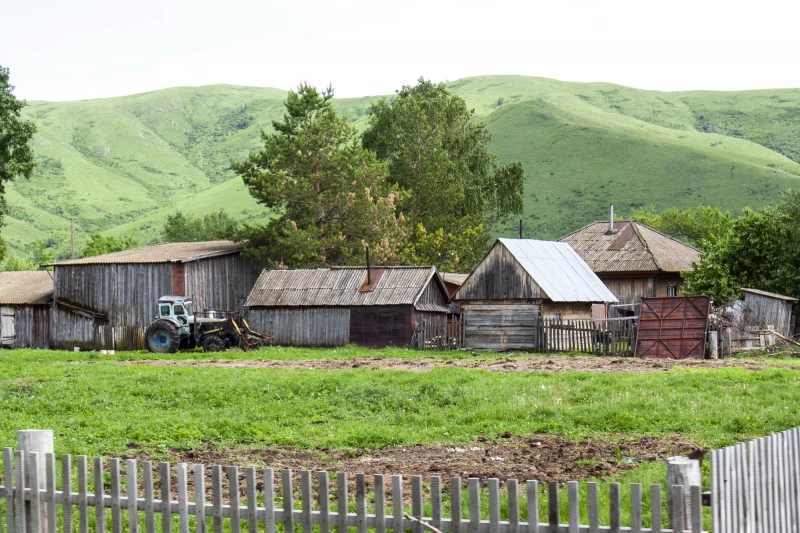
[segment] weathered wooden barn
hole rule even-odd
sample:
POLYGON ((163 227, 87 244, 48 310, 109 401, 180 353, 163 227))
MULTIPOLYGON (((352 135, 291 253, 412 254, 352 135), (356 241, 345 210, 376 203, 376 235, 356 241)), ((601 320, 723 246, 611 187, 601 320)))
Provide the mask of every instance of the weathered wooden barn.
POLYGON ((605 221, 592 223, 560 239, 571 246, 592 269, 619 301, 619 305, 612 308, 617 311, 608 316, 623 316, 636 314, 642 297, 659 297, 678 296, 684 284, 680 272, 693 270, 693 264, 700 261, 700 251, 690 246, 635 221, 605 221))
POLYGON ((339 346, 351 343, 368 347, 409 346, 414 333, 425 320, 447 317, 449 296, 443 281, 435 267, 381 267, 368 269, 361 267, 335 267, 326 269, 263 270, 246 302, 250 326, 254 329, 274 336, 274 344, 296 346, 339 346))
POLYGON ((453 298, 461 303, 463 338, 463 347, 473 349, 503 350, 514 349, 537 349, 541 344, 537 328, 533 327, 541 318, 592 319, 592 305, 612 303, 618 301, 569 244, 556 242, 521 239, 506 239, 500 238, 456 292, 453 298))
POLYGON ((752 327, 759 327, 774 326, 775 331, 785 336, 793 336, 795 323, 793 308, 797 301, 795 298, 751 288, 741 288, 744 298, 741 308, 740 320, 743 324, 752 327))
POLYGON ((0 272, 0 346, 12 348, 48 348, 50 340, 50 312, 53 295, 53 280, 48 271, 26 271, 24 272, 0 272))
POLYGON ((197 311, 211 309, 243 312, 245 300, 260 272, 260 267, 243 255, 241 245, 230 241, 197 242, 157 244, 109 254, 54 263, 54 308, 63 311, 52 316, 51 328, 54 347, 92 349, 144 349, 144 328, 156 317, 156 301, 163 295, 190 296, 197 311))

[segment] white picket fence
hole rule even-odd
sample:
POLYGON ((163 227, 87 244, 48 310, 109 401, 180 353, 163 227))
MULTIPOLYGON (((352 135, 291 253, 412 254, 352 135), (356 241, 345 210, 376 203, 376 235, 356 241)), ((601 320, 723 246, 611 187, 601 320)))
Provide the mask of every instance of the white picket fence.
POLYGON ((800 533, 800 427, 713 451, 711 457, 712 493, 712 516, 715 533, 800 533))
MULTIPOLYGON (((62 455, 58 473, 54 454, 47 453, 41 465, 39 454, 3 449, 3 484, 0 488, 0 501, 5 501, 4 516, 0 516, 0 533, 4 523, 8 533, 90 533, 104 533, 109 528, 112 533, 185 533, 210 531, 240 533, 245 522, 247 533, 273 533, 277 532, 330 533, 333 526, 338 532, 368 533, 439 531, 445 533, 517 533, 682 532, 684 528, 661 529, 662 515, 661 485, 650 486, 652 528, 642 528, 642 485, 631 484, 629 526, 622 526, 620 484, 608 483, 610 515, 599 516, 598 483, 586 483, 586 501, 579 501, 579 483, 567 482, 568 521, 561 524, 558 482, 547 484, 547 521, 542 523, 539 516, 539 484, 535 481, 505 481, 508 520, 500 520, 501 498, 500 482, 497 478, 487 479, 488 520, 481 516, 482 490, 479 478, 467 479, 468 519, 458 512, 446 517, 443 508, 443 479, 433 476, 424 487, 422 476, 411 477, 410 509, 404 508, 402 475, 390 475, 390 494, 386 486, 387 476, 375 475, 371 496, 367 491, 367 476, 356 474, 354 499, 348 495, 348 475, 339 472, 334 482, 336 510, 331 507, 331 481, 327 472, 316 472, 316 491, 312 471, 300 471, 299 509, 296 505, 292 470, 281 470, 281 497, 276 503, 273 469, 244 468, 244 487, 239 484, 240 468, 211 466, 210 499, 205 484, 205 466, 192 465, 193 498, 189 494, 189 465, 158 463, 158 481, 154 484, 154 470, 151 461, 126 460, 123 474, 119 458, 105 461, 97 456, 92 462, 93 489, 89 492, 87 456, 77 456, 74 470, 72 456, 62 455), (585 506, 589 524, 579 524, 580 508, 585 506), (430 516, 423 516, 424 490, 428 496, 430 516), (522 522, 520 505, 525 504, 528 520, 522 522), (229 485, 224 491, 223 473, 229 485)), ((687 531, 701 533, 701 487, 691 487, 692 526, 687 531)), ((449 479, 450 509, 462 509, 462 478, 449 479)), ((673 486, 670 501, 684 502, 683 486, 673 486)), ((676 524, 683 524, 683 505, 670 506, 676 524)))

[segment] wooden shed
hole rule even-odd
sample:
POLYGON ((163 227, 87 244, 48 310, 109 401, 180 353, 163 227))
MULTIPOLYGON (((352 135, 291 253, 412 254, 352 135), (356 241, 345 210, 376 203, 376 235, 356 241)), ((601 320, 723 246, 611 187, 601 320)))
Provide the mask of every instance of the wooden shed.
POLYGON ((693 264, 699 262, 701 254, 699 250, 635 221, 613 221, 609 220, 590 224, 558 240, 570 244, 617 298, 619 302, 611 316, 626 316, 637 314, 642 297, 659 297, 678 296, 684 284, 680 272, 693 270, 693 264))
POLYGON ((296 346, 339 346, 351 343, 368 347, 409 346, 415 331, 426 320, 447 318, 449 297, 443 281, 435 267, 381 267, 368 269, 361 267, 336 267, 324 269, 263 270, 246 302, 250 324, 253 329, 274 336, 274 344, 296 346))
POLYGON ((541 344, 534 326, 541 318, 552 318, 592 320, 592 304, 606 304, 618 301, 568 243, 519 239, 502 239, 497 240, 493 247, 455 293, 454 299, 460 302, 462 311, 463 347, 473 349, 503 350, 512 349, 537 349, 541 344))
POLYGON ((229 241, 198 242, 157 244, 109 254, 54 263, 54 308, 64 312, 52 316, 53 347, 70 349, 77 346, 83 349, 144 349, 144 329, 156 317, 156 303, 159 297, 166 295, 188 296, 193 300, 195 309, 201 311, 209 309, 243 312, 245 300, 260 272, 260 267, 243 255, 241 244, 229 241))
POLYGON ((0 346, 11 348, 49 348, 50 334, 50 312, 53 296, 53 280, 48 271, 22 271, 20 272, 0 272, 0 346))
POLYGON ((759 327, 774 326, 776 332, 791 338, 794 334, 794 319, 793 308, 798 300, 791 297, 751 288, 742 288, 741 290, 744 295, 744 300, 741 306, 741 321, 748 326, 759 327))

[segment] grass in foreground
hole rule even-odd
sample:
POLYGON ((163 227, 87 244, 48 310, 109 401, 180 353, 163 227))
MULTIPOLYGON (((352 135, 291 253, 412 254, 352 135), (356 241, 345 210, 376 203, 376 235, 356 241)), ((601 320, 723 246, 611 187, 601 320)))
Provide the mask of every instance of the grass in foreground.
POLYGON ((155 452, 168 447, 197 448, 208 442, 218 446, 292 445, 298 447, 365 448, 422 443, 460 443, 506 431, 522 435, 542 432, 562 434, 575 440, 588 435, 640 434, 649 435, 683 434, 705 446, 714 447, 799 425, 800 374, 793 370, 772 368, 757 372, 736 368, 697 370, 678 369, 650 374, 530 373, 500 373, 444 367, 426 372, 357 369, 347 370, 235 368, 179 366, 121 365, 114 360, 90 353, 19 351, 3 352, 0 361, 0 446, 14 445, 15 430, 32 426, 56 430, 56 453, 119 454, 130 444, 155 452))

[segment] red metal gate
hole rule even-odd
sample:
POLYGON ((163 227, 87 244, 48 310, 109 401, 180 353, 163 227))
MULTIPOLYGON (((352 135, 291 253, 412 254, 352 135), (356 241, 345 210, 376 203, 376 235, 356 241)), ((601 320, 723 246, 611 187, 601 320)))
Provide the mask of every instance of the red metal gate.
POLYGON ((691 358, 702 359, 704 355, 710 305, 709 297, 703 296, 695 297, 642 298, 635 357, 680 359, 691 358))

